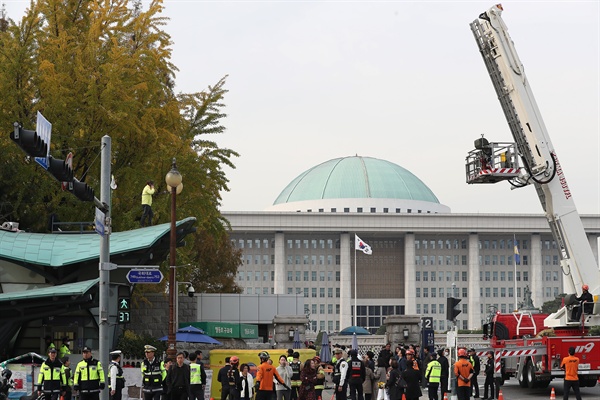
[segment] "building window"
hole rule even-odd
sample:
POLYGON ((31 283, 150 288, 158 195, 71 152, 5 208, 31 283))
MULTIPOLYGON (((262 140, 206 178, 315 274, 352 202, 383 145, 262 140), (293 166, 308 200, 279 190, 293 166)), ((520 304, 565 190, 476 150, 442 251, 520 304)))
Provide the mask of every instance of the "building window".
POLYGON ((465 282, 468 280, 467 277, 467 271, 462 271, 461 273, 461 277, 462 281, 466 281, 465 282))
POLYGON ((309 281, 309 271, 304 271, 303 274, 303 280, 305 281, 309 281))
POLYGON ((420 288, 416 288, 416 296, 417 298, 421 297, 421 290, 420 288))
POLYGON ((309 297, 309 291, 308 289, 310 288, 305 288, 303 289, 304 297, 307 298, 309 297))
POLYGON ((316 298, 317 296, 317 288, 311 288, 311 294, 313 298, 316 298))
POLYGON ((376 213, 376 208, 375 207, 371 207, 370 210, 371 213, 376 213))
POLYGON ((328 288, 327 291, 327 297, 332 298, 333 296, 333 288, 328 288))
POLYGON ((324 298, 325 296, 325 288, 319 288, 319 296, 320 298, 324 298))
POLYGON ((319 314, 325 314, 325 304, 320 304, 319 307, 319 314))
POLYGON ((301 281, 301 271, 296 271, 296 279, 294 279, 298 282, 301 281))
POLYGON ((465 298, 467 297, 467 288, 462 288, 462 297, 465 298))

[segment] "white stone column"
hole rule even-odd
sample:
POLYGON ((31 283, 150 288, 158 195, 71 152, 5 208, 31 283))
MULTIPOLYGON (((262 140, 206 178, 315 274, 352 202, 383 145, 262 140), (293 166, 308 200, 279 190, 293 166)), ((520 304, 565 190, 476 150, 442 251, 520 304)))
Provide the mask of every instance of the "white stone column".
POLYGON ((352 325, 351 308, 353 303, 351 293, 352 284, 351 251, 353 251, 350 245, 350 233, 342 233, 340 236, 340 317, 340 329, 344 329, 344 328, 352 325))
MULTIPOLYGON (((530 249, 529 266, 530 273, 529 282, 522 282, 523 289, 528 284, 531 290, 531 295, 534 307, 539 308, 544 304, 544 286, 551 283, 545 281, 544 270, 542 255, 542 244, 540 234, 531 234, 530 241, 531 244, 530 249)), ((521 265, 517 265, 517 269, 521 269, 521 276, 523 276, 523 271, 527 270, 527 266, 522 266, 522 256, 521 258, 521 265)), ((520 248, 519 248, 520 252, 524 251, 520 248)), ((522 288, 522 290, 522 296, 524 293, 522 288)), ((519 299, 522 300, 523 296, 519 299)))
POLYGON ((285 237, 284 233, 280 232, 275 232, 274 267, 274 294, 285 294, 285 284, 286 280, 285 267, 286 263, 285 248, 285 237))
POLYGON ((414 233, 405 233, 405 246, 404 250, 405 254, 404 263, 405 266, 404 271, 404 283, 405 305, 405 315, 416 315, 416 295, 415 291, 416 287, 415 274, 415 237, 414 233))
MULTIPOLYGON (((479 237, 477 233, 472 233, 469 235, 468 250, 468 320, 467 325, 469 329, 482 329, 480 304, 482 300, 480 297, 480 289, 481 283, 479 280, 480 273, 479 256, 479 237)), ((461 297, 463 293, 459 293, 458 296, 461 297)), ((456 286, 460 287, 459 281, 456 286)), ((458 327, 462 330, 462 325, 458 327)))
POLYGON ((588 240, 597 264, 598 264, 598 236, 594 234, 589 234, 588 236, 588 240))

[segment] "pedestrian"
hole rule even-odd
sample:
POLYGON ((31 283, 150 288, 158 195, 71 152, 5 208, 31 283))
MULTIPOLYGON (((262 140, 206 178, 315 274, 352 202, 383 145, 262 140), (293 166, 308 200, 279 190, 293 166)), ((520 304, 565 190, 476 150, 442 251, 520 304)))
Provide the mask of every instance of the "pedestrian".
POLYGON ((70 367, 70 360, 68 356, 64 356, 61 360, 65 377, 67 384, 64 389, 63 396, 63 400, 71 400, 72 398, 73 378, 73 374, 70 367))
POLYGON ((99 400, 100 391, 105 388, 105 376, 102 365, 99 361, 93 358, 91 347, 85 346, 82 351, 83 355, 83 360, 78 363, 75 369, 74 376, 74 390, 78 390, 80 394, 80 400, 99 400))
POLYGON ((165 365, 158 360, 155 356, 156 347, 149 345, 145 345, 144 349, 146 358, 142 362, 141 366, 142 380, 142 391, 144 396, 144 400, 160 400, 163 392, 163 383, 166 378, 166 372, 165 365))
POLYGON ((51 336, 50 335, 46 335, 45 338, 45 344, 46 348, 45 350, 45 354, 49 354, 50 349, 55 348, 57 348, 56 347, 51 336))
POLYGON ((221 400, 228 400, 229 395, 230 393, 229 389, 229 385, 227 377, 230 367, 230 357, 225 357, 225 364, 219 371, 217 375, 217 380, 221 385, 221 400))
POLYGON ((376 400, 390 400, 388 391, 386 387, 388 365, 385 365, 385 360, 377 358, 377 367, 374 375, 376 380, 377 390, 377 395, 376 400))
POLYGON ((487 358, 484 370, 485 375, 484 388, 484 395, 483 400, 493 400, 495 395, 494 380, 494 352, 489 350, 486 354, 487 358), (489 392, 489 397, 487 396, 489 392))
POLYGON ((300 375, 301 383, 298 393, 298 400, 316 400, 315 384, 317 380, 317 373, 313 359, 308 359, 305 363, 300 375))
POLYGON ((57 357, 57 349, 53 347, 49 349, 49 350, 47 359, 41 364, 38 376, 38 398, 43 393, 46 400, 57 400, 62 392, 66 389, 67 383, 62 362, 57 357))
POLYGON ((276 369, 283 381, 283 385, 276 381, 276 388, 277 400, 291 400, 291 390, 288 390, 285 385, 289 388, 291 387, 291 378, 293 374, 292 368, 289 364, 288 359, 286 355, 281 355, 279 358, 279 365, 276 369))
POLYGON ((364 363, 358 359, 358 352, 355 348, 349 351, 350 361, 349 359, 350 377, 349 381, 350 395, 350 400, 364 400, 363 391, 363 384, 365 380, 366 376, 366 371, 364 363))
POLYGON ((277 382, 283 385, 289 390, 291 390, 283 380, 277 371, 277 369, 267 362, 270 358, 269 354, 265 351, 261 351, 259 354, 259 358, 261 362, 258 369, 255 381, 256 400, 269 400, 272 394, 274 386, 274 382, 277 382))
POLYGON ((387 377, 385 386, 388 392, 389 400, 402 400, 403 395, 406 387, 406 383, 403 379, 401 374, 402 374, 398 367, 398 362, 394 357, 389 360, 390 367, 387 377))
POLYGON ((479 398, 479 387, 477 378, 480 372, 481 365, 480 364, 480 358, 472 347, 469 351, 469 359, 473 367, 473 376, 471 379, 471 383, 472 393, 474 398, 479 398))
POLYGON ((337 361, 334 367, 334 371, 332 380, 335 385, 334 390, 336 400, 347 400, 347 391, 349 371, 349 367, 346 361, 343 356, 343 350, 340 348, 335 348, 334 351, 334 356, 336 357, 337 361))
POLYGON ((363 363, 365 367, 365 379, 363 383, 363 392, 365 400, 372 400, 373 393, 374 389, 374 385, 375 377, 373 369, 369 365, 369 359, 367 355, 363 359, 363 363))
POLYGON ((239 400, 240 394, 238 389, 240 376, 239 367, 239 357, 235 356, 230 356, 230 367, 227 373, 227 380, 229 387, 229 395, 231 400, 239 400))
POLYGON ((254 393, 254 382, 252 374, 249 373, 249 365, 244 363, 240 367, 240 377, 238 390, 239 390, 241 400, 252 400, 254 393))
POLYGON ((111 360, 108 370, 108 380, 110 400, 122 400, 122 391, 125 386, 125 381, 124 377, 123 370, 120 364, 122 353, 120 350, 116 350, 109 353, 111 360))
POLYGON ((58 352, 58 358, 61 359, 66 356, 71 354, 70 347, 69 349, 70 341, 68 337, 63 337, 62 340, 62 344, 58 352))
POLYGON ((425 377, 428 383, 428 396, 430 400, 438 400, 438 390, 441 378, 441 365, 437 359, 437 354, 434 352, 430 352, 430 359, 427 365, 427 368, 425 372, 425 377))
POLYGON ((440 389, 441 398, 443 399, 445 394, 448 392, 449 368, 449 362, 447 356, 449 354, 447 349, 439 349, 438 352, 438 361, 441 366, 440 389))
POLYGON ((418 372, 419 368, 419 362, 415 357, 415 350, 411 349, 407 350, 406 351, 406 369, 410 368, 409 367, 409 361, 414 361, 411 364, 413 369, 417 370, 418 372))
MULTIPOLYGON (((169 391, 168 385, 167 384, 166 375, 165 373, 165 377, 162 382, 162 392, 160 395, 160 400, 170 400, 171 398, 169 391)), ((161 362, 161 364, 165 371, 168 371, 173 364, 174 362, 175 361, 171 358, 166 358, 162 364, 161 362)))
POLYGON ((299 358, 300 357, 299 352, 292 352, 292 361, 288 363, 292 369, 293 373, 291 380, 291 400, 298 400, 298 390, 301 384, 301 380, 300 376, 302 368, 302 363, 299 358))
POLYGON ((454 373, 457 378, 457 400, 469 400, 471 393, 471 379, 473 375, 473 367, 471 363, 468 359, 467 352, 464 348, 458 349, 458 359, 454 365, 454 373))
POLYGON ((142 227, 146 226, 145 223, 146 217, 148 220, 148 226, 152 225, 153 212, 152 209, 152 196, 155 192, 154 184, 152 180, 148 180, 145 187, 143 189, 141 196, 141 202, 143 211, 142 216, 140 222, 142 227))
POLYGON ((190 367, 185 362, 185 356, 183 352, 179 352, 176 356, 176 360, 175 364, 171 365, 167 373, 166 379, 167 381, 167 385, 171 400, 187 400, 191 397, 190 388, 190 367))
POLYGON ((426 373, 429 362, 432 360, 432 355, 428 347, 426 346, 424 347, 423 348, 423 355, 422 368, 423 374, 422 385, 423 387, 427 387, 427 382, 426 373))
POLYGON ((391 343, 388 342, 380 351, 378 356, 378 360, 382 359, 383 364, 387 367, 389 365, 389 361, 392 357, 393 356, 391 350, 391 343))
POLYGON ((315 391, 316 399, 318 400, 322 398, 322 393, 325 388, 325 374, 324 369, 319 356, 313 357, 315 368, 317 372, 317 379, 315 383, 315 391))
POLYGON ((204 371, 203 364, 198 360, 198 356, 197 352, 193 352, 189 354, 190 380, 190 400, 204 400, 204 390, 206 383, 206 372, 204 371))
POLYGON ((579 383, 578 372, 579 362, 579 358, 575 356, 575 349, 572 345, 568 350, 569 355, 562 360, 560 368, 565 371, 564 383, 563 396, 563 400, 569 400, 570 389, 572 388, 577 400, 581 400, 580 388, 579 383))
POLYGON ((406 383, 406 388, 404 389, 404 393, 407 400, 418 400, 422 396, 421 387, 422 375, 421 371, 415 368, 416 360, 407 360, 407 366, 406 370, 401 373, 402 378, 406 383))

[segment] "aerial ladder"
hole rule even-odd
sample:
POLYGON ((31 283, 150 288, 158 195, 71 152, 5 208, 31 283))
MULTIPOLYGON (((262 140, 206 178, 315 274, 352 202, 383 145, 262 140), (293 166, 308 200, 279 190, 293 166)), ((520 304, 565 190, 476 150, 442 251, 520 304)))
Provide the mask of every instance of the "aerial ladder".
POLYGON ((564 275, 563 284, 565 292, 581 295, 583 283, 589 285, 591 294, 595 294, 595 303, 586 308, 581 321, 572 321, 566 306, 575 302, 575 295, 567 296, 566 305, 544 319, 544 326, 552 328, 586 327, 600 325, 600 304, 597 299, 600 292, 600 272, 575 204, 564 173, 547 131, 522 65, 502 17, 503 8, 499 3, 482 14, 470 25, 512 134, 514 142, 489 142, 484 136, 475 140, 475 149, 469 152, 466 158, 466 179, 469 184, 509 181, 513 189, 533 185, 536 191, 553 235, 559 249, 560 263, 564 275))

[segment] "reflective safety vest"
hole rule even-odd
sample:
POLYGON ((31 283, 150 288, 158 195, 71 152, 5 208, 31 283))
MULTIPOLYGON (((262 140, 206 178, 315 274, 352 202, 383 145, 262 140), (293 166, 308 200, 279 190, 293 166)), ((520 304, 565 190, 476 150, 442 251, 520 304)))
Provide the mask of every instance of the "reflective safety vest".
POLYGON ((189 364, 190 368, 190 384, 193 385, 200 385, 202 384, 201 371, 201 365, 194 362, 193 362, 189 364))
POLYGON ((293 373, 291 379, 291 386, 294 387, 300 387, 301 385, 300 372, 302 363, 299 361, 293 361, 289 364, 292 369, 293 373))
POLYGON ((65 344, 63 344, 58 351, 58 356, 61 360, 65 355, 70 355, 71 353, 69 347, 65 344))
POLYGON ((431 384, 432 383, 438 383, 440 382, 441 372, 441 365, 437 360, 433 360, 431 361, 430 361, 427 367, 425 376, 431 384))
POLYGON ((325 377, 324 370, 321 365, 318 365, 317 370, 317 376, 314 387, 315 390, 324 390, 325 386, 325 377))
POLYGON ((79 385, 79 389, 81 393, 87 393, 100 392, 100 383, 105 383, 105 377, 102 365, 98 360, 92 359, 88 360, 84 359, 77 364, 74 375, 74 385, 79 385))
POLYGON ((125 380, 123 374, 123 370, 119 363, 113 361, 113 362, 110 363, 108 375, 108 380, 109 384, 108 385, 109 389, 113 390, 114 389, 116 390, 121 389, 125 387, 125 380), (112 388, 111 385, 112 380, 111 378, 111 374, 112 366, 116 366, 117 370, 116 379, 116 388, 112 388))
POLYGON ((62 387, 67 384, 63 368, 63 364, 56 358, 53 363, 49 358, 42 363, 38 377, 38 390, 43 391, 45 393, 60 393, 62 387))
POLYGON ((73 376, 70 367, 64 366, 63 364, 62 370, 63 368, 63 373, 65 376, 65 377, 67 384, 67 390, 71 390, 71 389, 73 385, 73 376))
POLYGON ((361 370, 362 362, 359 360, 351 360, 349 362, 351 370, 351 378, 354 379, 361 379, 361 370))
POLYGON ((163 391, 163 387, 162 385, 163 381, 166 377, 166 371, 164 367, 164 363, 160 362, 155 357, 151 363, 148 359, 144 360, 141 365, 143 392, 148 393, 159 393, 163 391))

